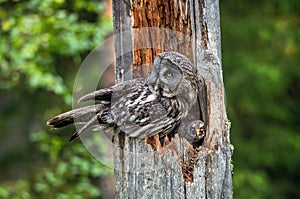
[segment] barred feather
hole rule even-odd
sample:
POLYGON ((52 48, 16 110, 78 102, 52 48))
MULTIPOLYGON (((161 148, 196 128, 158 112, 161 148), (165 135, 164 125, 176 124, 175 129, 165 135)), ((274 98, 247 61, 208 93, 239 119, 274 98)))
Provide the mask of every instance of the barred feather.
POLYGON ((100 102, 98 104, 81 108, 70 111, 57 116, 48 121, 48 125, 58 128, 74 123, 86 123, 83 127, 72 136, 70 140, 77 138, 85 130, 92 125, 110 126, 125 133, 130 137, 138 137, 142 138, 160 134, 160 136, 165 136, 177 130, 182 120, 187 116, 188 112, 197 100, 197 72, 193 65, 185 56, 175 52, 166 52, 160 54, 156 57, 152 71, 147 79, 141 78, 123 82, 109 88, 97 90, 80 98, 79 102, 90 100, 95 100, 100 102), (171 71, 175 73, 170 73, 166 77, 164 71, 171 71))

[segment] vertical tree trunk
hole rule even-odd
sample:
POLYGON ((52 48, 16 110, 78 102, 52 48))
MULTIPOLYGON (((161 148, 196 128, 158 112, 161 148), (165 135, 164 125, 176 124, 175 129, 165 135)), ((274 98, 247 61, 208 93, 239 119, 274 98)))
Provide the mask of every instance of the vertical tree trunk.
POLYGON ((200 85, 205 91, 205 95, 201 96, 202 117, 206 122, 206 136, 202 146, 195 148, 186 141, 176 136, 171 142, 167 141, 162 147, 157 137, 153 139, 137 139, 129 138, 123 135, 115 135, 114 149, 116 191, 116 198, 232 198, 231 159, 232 151, 229 138, 230 123, 227 118, 224 101, 224 88, 222 74, 220 37, 219 0, 172 0, 168 1, 154 0, 113 0, 113 12, 115 43, 116 65, 116 78, 117 82, 132 78, 148 75, 151 68, 150 64, 158 53, 164 51, 177 51, 188 56, 198 69, 200 85))

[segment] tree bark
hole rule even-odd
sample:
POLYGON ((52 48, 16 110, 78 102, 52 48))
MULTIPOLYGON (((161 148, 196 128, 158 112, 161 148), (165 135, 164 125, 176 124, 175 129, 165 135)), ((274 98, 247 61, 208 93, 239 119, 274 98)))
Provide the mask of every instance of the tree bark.
POLYGON ((209 198, 213 199, 220 198, 232 198, 231 158, 232 152, 229 136, 230 123, 227 118, 224 100, 224 89, 222 73, 221 56, 220 33, 219 0, 172 0, 168 1, 154 0, 113 0, 113 12, 116 66, 116 81, 118 82, 133 78, 147 76, 151 69, 151 64, 157 54, 163 51, 177 51, 188 56, 197 68, 200 81, 199 86, 204 92, 199 96, 201 103, 202 118, 206 124, 206 134, 203 143, 200 147, 193 147, 189 142, 176 136, 170 141, 166 138, 164 144, 160 143, 158 137, 146 139, 139 139, 129 138, 124 135, 115 134, 114 143, 114 155, 116 190, 116 198, 209 198))

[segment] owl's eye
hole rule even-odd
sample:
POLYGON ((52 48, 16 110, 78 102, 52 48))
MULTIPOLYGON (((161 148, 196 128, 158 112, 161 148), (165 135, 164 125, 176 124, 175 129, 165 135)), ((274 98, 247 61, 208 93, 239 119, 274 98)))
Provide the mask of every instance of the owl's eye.
POLYGON ((170 71, 166 71, 165 74, 166 77, 172 77, 173 75, 174 74, 170 71))

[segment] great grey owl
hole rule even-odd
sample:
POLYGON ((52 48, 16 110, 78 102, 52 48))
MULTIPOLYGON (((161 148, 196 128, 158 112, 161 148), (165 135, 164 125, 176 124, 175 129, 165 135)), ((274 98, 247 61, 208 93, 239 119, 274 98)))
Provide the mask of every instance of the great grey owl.
MULTIPOLYGON (((164 52, 156 56, 151 73, 147 78, 139 78, 119 83, 109 88, 101 89, 86 95, 80 98, 79 102, 90 100, 97 100, 97 104, 76 109, 59 115, 49 120, 47 123, 55 128, 59 128, 74 123, 82 123, 86 124, 69 139, 71 141, 78 137, 84 130, 93 125, 99 125, 110 128, 118 132, 122 131, 130 137, 137 137, 141 138, 150 137, 158 134, 162 137, 178 130, 180 123, 187 117, 188 113, 197 100, 198 91, 197 82, 198 79, 196 69, 186 56, 175 52, 164 52)), ((199 128, 203 128, 203 123, 199 122, 199 128)))

